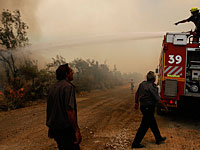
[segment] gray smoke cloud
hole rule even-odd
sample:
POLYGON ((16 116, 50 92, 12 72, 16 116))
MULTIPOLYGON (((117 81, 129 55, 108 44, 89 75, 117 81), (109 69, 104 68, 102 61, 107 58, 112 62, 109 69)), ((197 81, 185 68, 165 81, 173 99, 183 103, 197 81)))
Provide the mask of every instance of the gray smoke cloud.
POLYGON ((35 40, 36 39, 40 37, 40 27, 38 22, 37 21, 35 13, 37 10, 39 4, 39 0, 6 0, 0 0, 0 12, 2 12, 4 8, 5 9, 10 9, 8 10, 13 11, 17 9, 20 10, 22 16, 22 20, 26 23, 28 24, 29 28, 28 33, 29 37, 30 37, 35 40))
POLYGON ((163 33, 168 32, 179 32, 188 31, 195 28, 192 23, 181 24, 175 27, 174 23, 180 20, 188 18, 191 15, 189 10, 193 7, 199 7, 199 1, 195 0, 191 1, 191 0, 141 0, 0 0, 0 9, 4 8, 15 9, 21 9, 23 19, 30 27, 31 39, 34 38, 40 37, 38 41, 39 42, 31 41, 33 47, 29 47, 28 50, 34 53, 34 56, 37 55, 50 59, 56 55, 61 55, 69 61, 77 57, 85 59, 90 58, 103 62, 106 60, 112 67, 115 63, 121 72, 141 72, 145 74, 149 69, 154 70, 158 63, 162 45, 163 33))
POLYGON ((150 70, 155 70, 155 68, 158 64, 162 44, 163 34, 158 34, 161 32, 171 32, 169 31, 180 32, 187 31, 194 29, 194 25, 191 23, 182 24, 178 26, 173 25, 175 22, 190 16, 190 9, 193 7, 199 7, 199 1, 183 0, 132 0, 53 0, 41 0, 37 13, 38 19, 40 23, 42 32, 40 44, 33 48, 35 53, 38 53, 45 58, 55 57, 56 54, 61 55, 70 61, 77 57, 85 59, 90 58, 103 62, 106 60, 111 67, 116 64, 119 70, 123 72, 141 72, 145 74, 150 70))
MULTIPOLYGON (((0 12, 1 14, 4 9, 7 10, 7 9, 11 11, 18 10, 21 12, 22 19, 29 27, 28 31, 27 31, 29 39, 31 44, 35 41, 39 40, 41 36, 41 30, 40 26, 41 26, 37 18, 37 10, 41 1, 42 0, 0 0, 0 12)), ((14 56, 18 61, 19 60, 23 60, 25 56, 25 58, 31 58, 37 60, 43 60, 43 56, 42 58, 38 53, 34 54, 31 52, 29 47, 27 47, 27 50, 25 50, 21 48, 14 53, 14 56), (16 58, 20 58, 21 59, 18 59, 16 58)), ((2 67, 1 65, 0 67, 2 67)))

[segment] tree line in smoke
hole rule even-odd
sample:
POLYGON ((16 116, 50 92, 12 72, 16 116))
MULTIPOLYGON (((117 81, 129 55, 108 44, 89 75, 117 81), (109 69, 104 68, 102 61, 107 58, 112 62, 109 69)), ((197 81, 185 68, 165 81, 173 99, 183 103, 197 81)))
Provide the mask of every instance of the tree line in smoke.
MULTIPOLYGON (((0 103, 0 109, 14 109, 24 107, 27 101, 32 101, 45 98, 51 85, 56 82, 55 73, 56 68, 60 65, 67 63, 64 57, 58 55, 54 58, 52 58, 52 62, 48 64, 43 68, 39 69, 37 60, 33 60, 26 56, 16 55, 20 48, 29 45, 29 41, 27 35, 28 25, 22 21, 20 11, 17 10, 12 12, 8 10, 4 10, 1 15, 0 38, 0 76, 1 74, 0 83, 0 90, 3 91, 4 99, 3 103, 0 103)), ((75 84, 77 92, 79 93, 84 91, 89 92, 96 89, 107 89, 122 85, 132 79, 136 82, 142 78, 142 75, 135 73, 123 74, 117 70, 116 64, 113 70, 110 69, 106 63, 102 64, 95 60, 91 60, 89 59, 85 60, 78 58, 70 62, 68 62, 75 72, 74 79, 73 83, 75 84)))

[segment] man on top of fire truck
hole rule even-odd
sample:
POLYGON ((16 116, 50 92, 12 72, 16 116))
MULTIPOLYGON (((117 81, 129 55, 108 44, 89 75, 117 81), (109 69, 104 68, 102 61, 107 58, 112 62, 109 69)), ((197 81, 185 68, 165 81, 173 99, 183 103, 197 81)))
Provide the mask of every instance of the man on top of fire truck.
POLYGON ((195 7, 193 7, 190 11, 192 15, 187 19, 185 19, 181 21, 176 22, 175 25, 178 25, 179 23, 183 23, 192 21, 195 25, 196 27, 195 32, 199 38, 200 36, 200 16, 199 9, 195 7))

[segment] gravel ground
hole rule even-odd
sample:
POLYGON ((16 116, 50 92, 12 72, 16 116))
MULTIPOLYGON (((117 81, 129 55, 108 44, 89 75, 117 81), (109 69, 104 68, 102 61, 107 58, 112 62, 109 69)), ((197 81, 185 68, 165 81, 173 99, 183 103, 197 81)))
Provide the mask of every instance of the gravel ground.
MULTIPOLYGON (((78 104, 78 117, 83 139, 81 146, 81 150, 130 150, 131 143, 139 126, 142 116, 140 111, 133 108, 134 100, 134 93, 131 93, 129 86, 124 86, 122 87, 118 87, 114 89, 103 91, 94 91, 88 94, 81 95, 77 98, 78 104)), ((47 129, 45 125, 45 117, 46 103, 43 101, 36 105, 16 110, 5 112, 0 112, 0 150, 53 150, 57 149, 56 144, 53 140, 47 138, 47 129)), ((170 113, 164 116, 156 116, 157 121, 162 135, 168 137, 165 143, 158 145, 155 144, 155 140, 150 129, 147 133, 142 142, 147 147, 142 149, 155 150, 200 150, 200 119, 198 113, 192 109, 188 109, 187 111, 182 111, 170 113)))

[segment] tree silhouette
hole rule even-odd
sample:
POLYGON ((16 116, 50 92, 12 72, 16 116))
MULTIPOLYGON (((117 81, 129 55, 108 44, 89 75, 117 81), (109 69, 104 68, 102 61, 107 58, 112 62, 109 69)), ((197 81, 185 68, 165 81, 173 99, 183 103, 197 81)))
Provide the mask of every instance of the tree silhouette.
POLYGON ((0 46, 1 44, 0 51, 0 61, 1 61, 6 73, 9 82, 12 77, 15 79, 17 76, 17 72, 18 70, 16 66, 14 57, 13 52, 16 48, 21 47, 23 47, 29 44, 29 41, 27 36, 27 32, 26 32, 28 28, 27 24, 22 21, 20 11, 18 10, 16 10, 12 12, 8 10, 3 10, 2 14, 1 12, 1 17, 0 36, 0 46))

